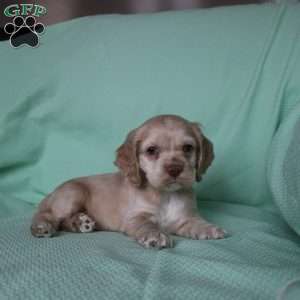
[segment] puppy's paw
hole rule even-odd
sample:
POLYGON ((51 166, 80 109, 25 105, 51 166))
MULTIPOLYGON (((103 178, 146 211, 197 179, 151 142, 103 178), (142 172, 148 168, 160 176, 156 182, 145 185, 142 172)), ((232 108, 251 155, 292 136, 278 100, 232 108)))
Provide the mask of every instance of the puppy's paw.
POLYGON ((52 237, 56 232, 55 228, 53 227, 51 223, 45 222, 38 222, 40 223, 36 223, 32 224, 31 228, 31 232, 33 236, 40 238, 45 237, 52 237))
POLYGON ((79 213, 72 217, 72 223, 75 228, 76 233, 77 232, 86 233, 94 231, 96 225, 94 220, 84 213, 79 213))
POLYGON ((159 249, 166 248, 170 248, 173 246, 172 239, 166 234, 159 231, 151 231, 153 232, 148 232, 143 235, 137 239, 138 243, 145 247, 146 248, 150 248, 159 249))
POLYGON ((199 225, 191 229, 191 237, 194 239, 221 239, 225 238, 226 232, 226 231, 219 227, 215 225, 211 224, 206 224, 202 225, 199 225))

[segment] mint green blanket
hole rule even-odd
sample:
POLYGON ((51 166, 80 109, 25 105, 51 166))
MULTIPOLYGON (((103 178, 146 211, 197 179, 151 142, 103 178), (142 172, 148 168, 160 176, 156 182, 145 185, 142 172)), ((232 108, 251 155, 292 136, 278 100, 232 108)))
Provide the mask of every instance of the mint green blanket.
POLYGON ((8 42, 0 42, 1 91, 0 106, 0 299, 189 299, 300 299, 300 156, 299 152, 300 134, 300 5, 281 6, 268 4, 231 7, 158 14, 123 16, 118 15, 87 17, 48 27, 38 48, 12 49, 8 42), (204 132, 214 142, 216 159, 201 183, 195 186, 199 201, 199 208, 205 217, 228 230, 231 235, 226 240, 208 241, 195 241, 176 238, 175 248, 159 251, 145 250, 127 237, 117 233, 99 232, 88 234, 65 233, 53 239, 34 239, 29 232, 31 215, 37 203, 59 183, 73 177, 112 171, 115 151, 129 130, 151 116, 162 113, 174 113, 203 124, 204 132))

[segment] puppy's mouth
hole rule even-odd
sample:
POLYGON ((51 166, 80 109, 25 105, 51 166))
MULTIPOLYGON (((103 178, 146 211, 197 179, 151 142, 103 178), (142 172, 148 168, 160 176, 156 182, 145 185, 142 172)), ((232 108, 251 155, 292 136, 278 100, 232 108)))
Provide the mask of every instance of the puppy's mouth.
POLYGON ((161 191, 166 191, 168 192, 177 191, 181 189, 188 189, 192 187, 195 179, 190 176, 179 176, 175 178, 165 175, 158 180, 153 180, 153 181, 148 179, 148 183, 153 187, 161 191))
POLYGON ((182 185, 186 185, 192 183, 191 181, 193 181, 193 177, 192 179, 189 175, 182 175, 181 177, 181 175, 175 178, 171 177, 169 177, 169 176, 165 178, 164 183, 164 184, 168 185, 176 183, 182 185))
POLYGON ((175 180, 171 182, 169 182, 166 184, 165 184, 163 189, 168 192, 172 192, 180 190, 183 186, 181 185, 183 184, 181 184, 175 180))
POLYGON ((164 190, 169 191, 176 191, 180 189, 185 188, 192 186, 192 182, 190 180, 183 178, 177 177, 179 178, 173 179, 175 178, 169 178, 166 180, 165 180, 163 185, 164 189, 164 190))

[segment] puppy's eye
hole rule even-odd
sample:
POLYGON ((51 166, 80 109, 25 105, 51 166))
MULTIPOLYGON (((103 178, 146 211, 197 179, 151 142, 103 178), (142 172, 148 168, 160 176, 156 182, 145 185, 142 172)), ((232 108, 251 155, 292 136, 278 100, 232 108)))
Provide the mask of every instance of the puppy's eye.
POLYGON ((193 145, 189 144, 184 144, 186 145, 183 145, 182 149, 184 153, 188 154, 192 152, 194 149, 193 145))
POLYGON ((151 146, 147 148, 146 151, 147 155, 152 156, 153 156, 157 155, 159 151, 158 149, 159 148, 155 146, 151 146))

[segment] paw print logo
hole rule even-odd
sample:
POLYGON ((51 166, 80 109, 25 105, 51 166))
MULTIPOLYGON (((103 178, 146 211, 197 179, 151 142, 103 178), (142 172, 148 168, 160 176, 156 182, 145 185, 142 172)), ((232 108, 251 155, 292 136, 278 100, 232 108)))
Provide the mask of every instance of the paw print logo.
POLYGON ((10 35, 10 43, 12 47, 16 48, 22 45, 27 45, 31 47, 37 47, 39 44, 39 35, 43 33, 46 27, 41 23, 37 23, 33 16, 27 16, 25 19, 21 16, 16 16, 11 23, 7 23, 4 28, 5 32, 10 35))

